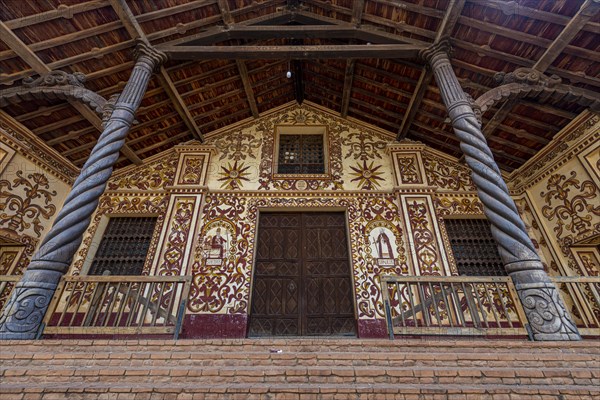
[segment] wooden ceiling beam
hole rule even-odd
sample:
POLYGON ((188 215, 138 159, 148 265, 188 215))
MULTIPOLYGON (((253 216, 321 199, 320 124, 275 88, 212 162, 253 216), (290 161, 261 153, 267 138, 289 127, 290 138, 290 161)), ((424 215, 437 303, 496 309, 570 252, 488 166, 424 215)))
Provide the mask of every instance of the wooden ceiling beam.
POLYGON ((398 132, 397 133, 397 140, 401 140, 406 137, 410 129, 410 127, 420 107, 426 91, 433 76, 430 68, 424 67, 422 71, 408 106, 407 111, 403 119, 398 132))
MULTIPOLYGON (((498 149, 491 147, 491 149, 494 154, 494 158, 497 159, 502 160, 502 158, 516 163, 520 165, 524 164, 530 157, 528 157, 525 159, 521 157, 518 157, 511 153, 503 149, 498 149)), ((501 164, 505 166, 507 165, 505 164, 501 164)), ((514 167, 509 167, 512 168, 514 167)))
POLYGON ((356 60, 352 59, 347 59, 344 77, 344 84, 342 98, 342 103, 341 107, 340 114, 342 118, 346 118, 348 113, 348 109, 350 104, 351 94, 353 84, 354 76, 354 72, 356 60))
POLYGON ((174 85, 168 73, 161 66, 158 78, 161 82, 161 85, 171 100, 174 108, 182 119, 196 140, 203 141, 203 136, 200 130, 196 124, 193 117, 190 112, 188 107, 174 85))
MULTIPOLYGON (((34 71, 41 75, 52 71, 52 69, 47 65, 26 45, 0 20, 0 35, 5 43, 29 65, 34 69, 34 71)), ((96 113, 91 110, 84 104, 77 101, 69 100, 69 103, 86 119, 96 128, 101 132, 103 131, 102 122, 96 113)), ((143 163, 125 143, 122 150, 123 155, 129 158, 132 163, 139 164, 143 163)))
MULTIPOLYGON (((161 65, 158 75, 161 84, 168 96, 172 100, 173 106, 194 136, 198 141, 203 141, 203 137, 188 109, 186 104, 183 100, 165 68, 161 65)), ((125 28, 133 39, 140 39, 150 45, 149 40, 130 9, 125 0, 110 0, 111 5, 119 17, 125 28)))
POLYGON ((153 11, 136 16, 137 21, 141 23, 158 19, 172 16, 176 14, 187 12, 191 12, 197 9, 213 5, 216 3, 214 0, 197 0, 185 3, 170 7, 153 11))
MULTIPOLYGON (((410 130, 410 126, 415 117, 417 112, 420 108, 423 99, 433 77, 433 74, 428 65, 425 65, 422 70, 418 81, 415 88, 408 107, 407 112, 402 122, 399 130, 397 134, 397 140, 401 140, 405 138, 410 130)), ((434 44, 439 43, 442 39, 451 35, 454 28, 464 7, 465 0, 451 0, 436 33, 434 44)))
POLYGON ((392 130, 396 130, 399 128, 399 124, 389 121, 391 120, 377 118, 376 116, 371 114, 367 114, 363 111, 351 105, 350 110, 354 115, 358 116, 358 119, 370 124, 380 127, 383 125, 392 129, 385 129, 391 132, 392 130))
POLYGON ((206 100, 199 102, 195 103, 189 107, 190 111, 194 111, 218 102, 223 101, 229 99, 233 96, 239 94, 241 95, 244 92, 240 89, 232 92, 230 91, 221 94, 217 96, 212 96, 206 100))
MULTIPOLYGON (((406 31, 426 38, 433 39, 435 35, 435 32, 407 24, 394 22, 391 20, 369 14, 365 14, 362 20, 385 26, 394 28, 398 31, 406 31)), ((344 7, 338 6, 330 2, 318 2, 311 0, 304 0, 304 2, 328 11, 346 15, 351 18, 352 10, 344 7)), ((398 35, 394 36, 401 38, 406 42, 422 42, 424 41, 416 40, 398 35)), ((302 12, 298 12, 298 14, 303 14, 302 12)))
MULTIPOLYGON (((487 46, 481 46, 454 38, 452 40, 452 44, 457 47, 474 53, 480 56, 488 56, 497 59, 507 61, 521 67, 533 68, 535 62, 526 58, 503 52, 498 50, 492 49, 487 46)), ((598 87, 600 87, 600 78, 589 76, 584 74, 580 75, 569 71, 552 67, 548 67, 547 71, 556 75, 574 82, 578 82, 598 87)))
POLYGON ((254 92, 250 83, 250 79, 248 76, 248 69, 245 63, 241 60, 235 60, 240 76, 242 80, 242 84, 244 87, 244 92, 246 92, 246 100, 248 100, 248 104, 252 113, 253 118, 259 118, 258 106, 256 104, 256 100, 254 97, 254 92))
MULTIPOLYGON (((534 35, 486 22, 476 19, 463 16, 460 16, 459 23, 470 28, 474 28, 482 31, 499 35, 512 40, 518 40, 522 42, 531 44, 539 47, 546 48, 550 46, 553 42, 553 40, 534 35)), ((600 62, 600 56, 598 52, 575 46, 569 45, 562 49, 564 53, 573 55, 584 58, 587 58, 593 61, 600 62)))
POLYGON ((374 104, 364 101, 357 99, 353 99, 353 104, 366 108, 376 113, 380 113, 384 114, 389 117, 399 121, 403 118, 403 114, 394 111, 388 110, 380 106, 375 106, 374 104))
POLYGON ((578 115, 572 112, 557 108, 553 106, 548 104, 544 104, 533 101, 526 99, 522 99, 519 104, 531 107, 539 111, 554 115, 570 120, 574 119, 578 115))
POLYGON ((546 71, 549 67, 563 51, 586 23, 594 17, 600 8, 600 2, 593 0, 586 0, 581 6, 577 13, 571 18, 565 27, 535 64, 533 68, 541 72, 546 71))
MULTIPOLYGON (((536 128, 548 131, 554 133, 560 132, 561 128, 555 125, 540 121, 514 113, 510 115, 510 118, 516 121, 521 123, 528 124, 536 128)), ((534 136, 541 139, 546 140, 536 135, 534 136)), ((503 125, 504 128, 507 125, 503 125)), ((546 141, 547 144, 550 141, 546 141)))
POLYGON ((15 117, 16 120, 22 123, 31 119, 41 116, 48 116, 55 112, 68 108, 70 106, 61 103, 51 106, 42 106, 33 111, 27 113, 21 114, 15 117))
POLYGON ((325 59, 370 58, 416 58, 419 52, 425 48, 425 46, 400 44, 374 44, 372 45, 324 45, 306 46, 302 45, 260 46, 180 46, 158 45, 157 49, 166 53, 174 60, 226 59, 306 59, 311 60, 316 58, 325 59))
POLYGON ((87 134, 92 134, 96 131, 96 127, 90 126, 85 128, 77 130, 70 131, 66 134, 61 135, 55 138, 48 140, 47 143, 49 146, 53 146, 71 140, 77 139, 87 134))
MULTIPOLYGON (((118 28, 120 25, 119 21, 113 21, 108 23, 97 26, 87 29, 44 40, 28 45, 31 51, 39 51, 72 42, 76 40, 80 40, 105 33, 109 32, 118 28)), ((0 61, 1 61, 15 57, 15 52, 11 49, 0 51, 0 61)))
MULTIPOLYGON (((548 22, 560 25, 566 25, 570 22, 570 17, 550 12, 524 6, 515 2, 507 2, 503 0, 469 0, 470 3, 498 10, 502 12, 507 16, 516 15, 527 17, 540 21, 548 22)), ((588 21, 582 28, 588 32, 597 33, 600 28, 600 24, 598 23, 588 21)))
POLYGON ((401 112, 405 112, 407 105, 393 99, 373 93, 361 88, 355 87, 353 91, 369 98, 383 102, 384 104, 388 104, 392 106, 402 110, 401 112))
POLYGON ((164 146, 170 143, 174 142, 178 142, 182 139, 191 135, 189 131, 184 131, 186 132, 179 133, 166 139, 162 140, 162 141, 149 146, 145 146, 139 153, 144 154, 164 146))
POLYGON ((191 134, 185 125, 183 121, 178 122, 156 130, 152 130, 149 134, 141 136, 131 140, 128 142, 132 145, 151 139, 152 137, 167 133, 168 133, 168 136, 172 136, 174 132, 184 132, 189 135, 191 134), (183 126, 184 130, 182 131, 178 128, 182 128, 183 126))
MULTIPOLYGON (((536 154, 538 150, 533 148, 516 143, 514 141, 501 138, 497 135, 493 135, 488 138, 488 143, 492 143, 494 142, 506 147, 510 150, 516 150, 522 153, 528 154, 528 155, 532 156, 536 154)), ((526 160, 522 159, 520 160, 523 162, 526 160)))
POLYGON ((499 109, 495 113, 492 118, 490 118, 485 126, 482 130, 485 137, 489 137, 505 119, 519 101, 519 99, 510 99, 505 101, 499 109))
POLYGON ((65 18, 70 19, 77 14, 88 11, 99 9, 99 8, 108 6, 108 0, 95 0, 68 6, 61 6, 56 9, 23 17, 5 22, 6 26, 10 29, 13 30, 36 24, 45 22, 60 18, 65 18))
POLYGON ((232 15, 231 14, 229 6, 227 0, 217 0, 218 7, 220 11, 223 21, 227 27, 228 27, 233 24, 234 24, 234 19, 232 15))
POLYGON ((40 136, 53 131, 62 127, 77 123, 86 120, 82 115, 76 115, 74 116, 50 123, 31 130, 36 136, 40 136))
MULTIPOLYGON (((530 133, 524 129, 517 129, 503 124, 498 125, 498 129, 502 131, 524 139, 530 140, 538 143, 543 146, 551 142, 549 140, 542 136, 537 135, 530 133)), ((510 118, 514 118, 514 114, 512 114, 510 118)), ((560 129, 556 129, 555 132, 556 132, 560 129)))
POLYGON ((356 75, 354 80, 357 82, 362 82, 368 85, 371 85, 380 89, 385 92, 390 92, 390 93, 402 96, 402 97, 410 99, 412 95, 412 93, 402 89, 396 88, 390 85, 383 83, 374 81, 371 79, 356 75))
MULTIPOLYGON (((379 76, 385 77, 396 80, 398 82, 403 82, 411 84, 416 85, 418 81, 409 77, 398 74, 392 73, 382 69, 379 69, 363 63, 359 63, 356 67, 358 71, 359 70, 363 70, 371 72, 379 76)), ((385 61, 391 61, 390 59, 385 61)))
POLYGON ((230 104, 226 107, 223 107, 220 111, 228 110, 233 109, 238 110, 238 111, 230 113, 224 116, 200 125, 203 130, 211 126, 217 125, 229 120, 236 120, 237 117, 250 114, 242 105, 246 102, 243 100, 240 102, 235 102, 230 104))
MULTIPOLYGON (((267 89, 262 91, 258 91, 257 94, 257 98, 259 98, 271 92, 276 92, 284 88, 288 88, 289 89, 289 85, 290 86, 288 82, 284 82, 274 86, 267 86, 267 89)), ((293 98, 294 96, 293 91, 288 89, 288 94, 292 95, 293 98)), ((271 99, 269 99, 270 103, 271 99)))
MULTIPOLYGON (((342 118, 346 118, 350 104, 356 60, 352 59, 347 59, 344 76, 344 82, 340 114, 342 118)), ((351 23, 356 28, 360 27, 365 4, 365 0, 358 0, 353 3, 351 23)))
POLYGON ((440 10, 424 6, 414 3, 398 0, 374 0, 375 3, 390 6, 396 8, 400 10, 404 10, 432 17, 439 18, 443 18, 445 14, 444 10, 440 10))
MULTIPOLYGON (((236 60, 236 64, 240 78, 241 78, 248 104, 255 119, 259 117, 259 113, 251 84, 249 78, 247 67, 243 60, 236 60)), ((235 21, 231 13, 227 0, 218 0, 217 3, 224 23, 227 29, 231 30, 235 21)))

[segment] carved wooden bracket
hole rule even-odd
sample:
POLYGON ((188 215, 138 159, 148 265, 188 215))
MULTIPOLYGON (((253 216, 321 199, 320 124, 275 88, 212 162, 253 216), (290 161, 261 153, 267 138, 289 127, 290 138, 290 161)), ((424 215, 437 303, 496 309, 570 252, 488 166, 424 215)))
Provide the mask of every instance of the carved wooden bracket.
POLYGON ((104 98, 96 93, 84 87, 85 75, 78 72, 71 74, 61 71, 51 71, 35 79, 31 78, 25 78, 21 86, 11 88, 0 91, 0 107, 4 107, 11 104, 34 99, 54 99, 73 100, 81 102, 87 105, 100 116, 102 116, 106 102, 104 98))
POLYGON ((503 73, 498 73, 495 77, 502 85, 488 91, 475 100, 474 106, 480 108, 482 113, 484 113, 498 103, 506 99, 529 98, 538 99, 545 101, 549 99, 560 100, 564 100, 589 107, 593 111, 600 112, 600 98, 597 93, 580 88, 561 83, 561 79, 556 76, 548 76, 536 70, 528 68, 519 68, 512 72, 507 74, 503 73))

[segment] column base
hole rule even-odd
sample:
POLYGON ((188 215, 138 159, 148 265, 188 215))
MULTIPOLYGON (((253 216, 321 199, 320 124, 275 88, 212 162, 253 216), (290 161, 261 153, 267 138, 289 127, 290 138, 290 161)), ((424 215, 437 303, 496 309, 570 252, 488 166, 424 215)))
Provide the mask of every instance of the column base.
POLYGON ((582 339, 575 324, 570 317, 556 287, 550 282, 519 283, 515 282, 515 286, 532 331, 533 339, 537 341, 577 341, 582 339))
POLYGON ((17 284, 12 293, 9 300, 0 316, 0 339, 19 339, 24 340, 35 339, 38 335, 43 320, 50 302, 54 294, 57 284, 35 281, 22 281, 17 284))

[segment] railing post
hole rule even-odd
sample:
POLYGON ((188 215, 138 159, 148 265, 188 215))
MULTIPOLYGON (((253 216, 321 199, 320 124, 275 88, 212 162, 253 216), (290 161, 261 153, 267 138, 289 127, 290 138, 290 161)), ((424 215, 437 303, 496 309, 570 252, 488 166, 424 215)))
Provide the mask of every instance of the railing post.
POLYGON ((54 292, 61 277, 67 272, 92 216, 109 179, 137 110, 141 102, 152 74, 155 69, 166 61, 166 55, 141 42, 137 48, 136 62, 131 75, 110 116, 105 127, 67 198, 52 227, 44 238, 22 278, 13 291, 8 303, 0 316, 0 339, 35 339, 54 292))
POLYGON ((460 142, 460 146, 465 155, 465 159, 472 172, 472 177, 475 184, 486 215, 491 224, 492 233, 499 247, 499 251, 507 271, 515 284, 518 295, 524 307, 535 340, 581 340, 579 332, 561 298, 558 291, 544 270, 540 259, 520 217, 491 151, 481 130, 480 124, 452 68, 448 53, 450 49, 447 42, 442 42, 423 51, 421 55, 431 66, 442 98, 452 121, 453 129, 460 142))
MULTIPOLYGON (((386 316, 386 321, 388 328, 388 334, 390 340, 394 340, 394 330, 392 317, 391 312, 391 308, 389 298, 389 293, 388 282, 385 277, 381 277, 380 281, 381 283, 382 298, 384 307, 384 311, 386 316)), ((400 306, 401 308, 401 301, 400 306)), ((402 312, 402 310, 399 311, 402 312)))

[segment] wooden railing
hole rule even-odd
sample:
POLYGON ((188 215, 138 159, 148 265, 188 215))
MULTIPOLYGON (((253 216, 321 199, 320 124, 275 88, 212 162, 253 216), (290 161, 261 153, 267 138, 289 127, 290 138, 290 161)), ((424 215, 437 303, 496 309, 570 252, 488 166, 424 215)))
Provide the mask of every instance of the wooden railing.
POLYGON ((561 292, 562 295, 568 309, 576 321, 578 329, 582 335, 600 336, 600 276, 591 277, 577 276, 562 276, 560 277, 552 277, 552 279, 561 292))
POLYGON ((0 275, 0 310, 1 312, 8 301, 13 290, 17 282, 23 277, 19 275, 0 275))
POLYGON ((526 319, 512 282, 509 277, 425 276, 383 276, 381 280, 383 300, 390 339, 394 339, 394 334, 437 335, 527 335, 526 319))
POLYGON ((178 339, 190 289, 191 276, 65 276, 61 280, 45 317, 41 334, 116 334, 120 335, 133 334, 171 334, 178 339))

